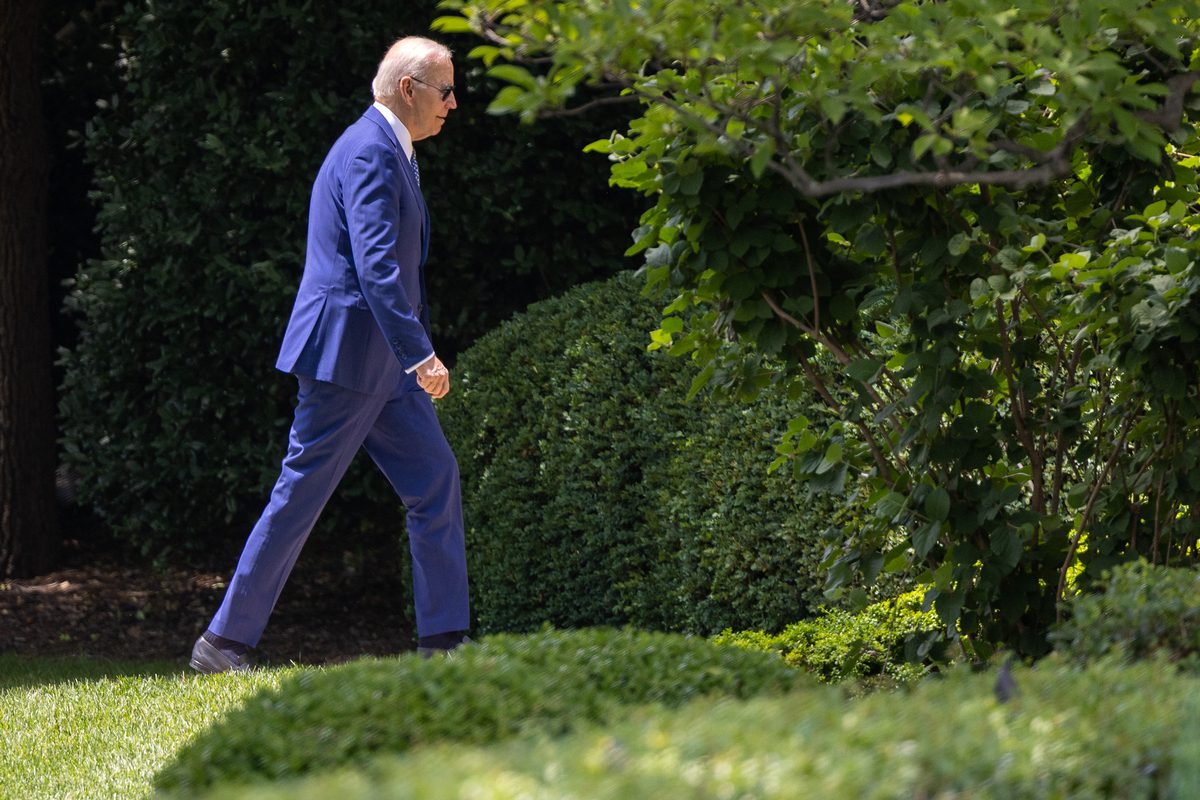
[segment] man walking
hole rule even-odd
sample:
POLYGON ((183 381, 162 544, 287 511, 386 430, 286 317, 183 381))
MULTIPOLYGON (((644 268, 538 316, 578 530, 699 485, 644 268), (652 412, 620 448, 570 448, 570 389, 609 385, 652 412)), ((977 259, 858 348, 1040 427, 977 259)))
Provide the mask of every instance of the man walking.
POLYGON ((191 667, 205 673, 245 669, 301 548, 355 453, 362 446, 389 480, 406 507, 419 645, 423 657, 450 650, 466 641, 469 608, 458 468, 431 403, 449 392, 449 374, 431 345, 424 275, 430 220, 421 190, 414 143, 438 134, 455 103, 451 51, 430 39, 409 36, 396 42, 382 59, 372 86, 375 102, 332 146, 315 180, 311 197, 305 268, 276 367, 296 375, 300 386, 286 457, 266 508, 251 532, 219 610, 192 650, 191 667))

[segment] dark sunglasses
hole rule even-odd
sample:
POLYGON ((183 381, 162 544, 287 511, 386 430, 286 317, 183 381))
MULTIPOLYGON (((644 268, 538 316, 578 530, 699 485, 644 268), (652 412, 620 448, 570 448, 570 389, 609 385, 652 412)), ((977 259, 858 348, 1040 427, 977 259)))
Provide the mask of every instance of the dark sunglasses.
POLYGON ((410 75, 409 77, 416 82, 437 90, 440 92, 440 98, 443 102, 454 92, 456 87, 452 84, 444 86, 437 86, 410 75))

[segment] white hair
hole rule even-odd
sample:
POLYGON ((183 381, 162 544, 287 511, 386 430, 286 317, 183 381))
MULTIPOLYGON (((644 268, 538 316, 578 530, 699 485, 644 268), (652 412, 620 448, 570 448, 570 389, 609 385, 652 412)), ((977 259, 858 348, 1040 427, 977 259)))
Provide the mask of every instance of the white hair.
POLYGON ((446 46, 425 37, 410 36, 399 39, 391 46, 380 63, 375 77, 372 82, 372 93, 377 98, 390 98, 397 93, 399 80, 406 75, 423 78, 429 65, 443 59, 449 60, 453 53, 446 46))

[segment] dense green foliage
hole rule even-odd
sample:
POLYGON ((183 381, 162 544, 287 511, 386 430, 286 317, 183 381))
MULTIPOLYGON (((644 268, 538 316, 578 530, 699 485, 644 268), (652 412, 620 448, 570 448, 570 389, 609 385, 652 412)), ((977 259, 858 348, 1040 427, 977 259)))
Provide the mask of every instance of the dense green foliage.
POLYGON ((1072 597, 1068 604, 1066 620, 1055 629, 1051 636, 1058 650, 1079 660, 1095 659, 1113 652, 1132 658, 1145 658, 1158 655, 1179 662, 1193 670, 1200 668, 1200 572, 1194 568, 1168 568, 1140 561, 1114 568, 1105 578, 1104 591, 1082 594, 1072 597))
MULTIPOLYGON (((371 102, 369 85, 379 59, 394 37, 427 30, 433 2, 341 4, 329 1, 268 3, 156 1, 125 6, 109 34, 121 81, 89 127, 86 142, 94 173, 103 258, 83 266, 66 303, 80 325, 78 345, 63 356, 63 439, 67 461, 80 473, 80 494, 122 538, 155 556, 181 551, 209 555, 229 536, 235 544, 258 512, 282 457, 295 382, 272 369, 302 267, 309 188, 328 146, 371 102)), ((463 58, 457 73, 458 105, 441 136, 421 144, 423 177, 434 225, 428 280, 436 347, 447 358, 530 301, 615 270, 638 199, 614 194, 605 181, 603 166, 579 153, 589 121, 564 120, 517 131, 484 113, 494 84, 463 58)), ((328 515, 324 528, 354 535, 363 527, 398 531, 401 510, 383 481, 364 462, 348 476, 341 497, 355 513, 328 515)))
POLYGON ((1200 79, 1200 4, 1194 0, 981 0, 977 2, 820 2, 676 0, 588 3, 450 0, 443 28, 487 34, 476 54, 508 83, 492 106, 531 119, 544 109, 580 103, 578 87, 601 82, 640 102, 641 117, 593 146, 613 159, 612 181, 653 198, 630 252, 643 252, 649 286, 671 292, 655 342, 700 363, 704 379, 746 398, 799 383, 820 393, 838 421, 802 416, 790 429, 775 463, 810 483, 840 489, 845 475, 867 476, 859 485, 873 513, 844 531, 829 588, 879 570, 917 573, 951 637, 963 633, 984 656, 996 642, 1038 654, 1075 568, 1082 587, 1122 560, 1195 557, 1200 490, 1200 378, 1194 351, 1200 328, 1200 231, 1196 84, 1200 79), (816 353, 829 354, 841 367, 834 379, 813 368, 816 353))
POLYGON ((525 731, 565 732, 586 721, 612 721, 622 716, 622 705, 660 703, 672 706, 709 694, 743 697, 786 690, 797 683, 799 675, 772 657, 669 634, 595 629, 570 632, 549 631, 523 636, 499 635, 457 651, 452 658, 426 661, 413 656, 387 660, 367 660, 300 675, 255 698, 191 742, 157 778, 159 788, 189 793, 218 783, 276 779, 362 761, 373 754, 402 752, 416 744, 442 740, 484 744, 525 731))
POLYGON ((562 627, 629 623, 646 627, 712 634, 726 627, 777 629, 810 613, 822 601, 819 565, 825 545, 820 536, 833 522, 836 505, 825 498, 804 498, 783 478, 766 474, 772 448, 791 416, 812 406, 810 399, 767 398, 746 406, 685 397, 693 374, 686 362, 647 352, 645 332, 656 320, 655 304, 639 296, 634 277, 628 275, 581 287, 539 304, 482 339, 459 360, 457 389, 441 404, 442 422, 459 460, 464 494, 473 606, 484 630, 530 630, 546 622, 562 627))
POLYGON ((252 800, 339 798, 343 800, 487 797, 496 800, 575 797, 614 800, 630 798, 855 798, 859 800, 1046 800, 1051 797, 1126 800, 1189 800, 1200 793, 1200 685, 1149 662, 1130 667, 1105 662, 1079 671, 1045 661, 1035 669, 1015 669, 1019 695, 1007 706, 998 705, 990 689, 996 675, 955 669, 942 680, 926 682, 911 693, 880 693, 853 699, 823 686, 772 699, 700 701, 677 710, 647 709, 612 727, 586 729, 563 738, 531 737, 484 749, 441 744, 398 758, 380 759, 364 768, 240 791, 228 785, 212 796, 252 800))
POLYGON ((751 649, 778 652, 788 664, 809 671, 825 682, 838 683, 848 680, 864 680, 907 683, 917 679, 926 672, 921 662, 929 658, 935 636, 942 626, 932 611, 922 611, 922 593, 914 591, 893 599, 873 604, 856 613, 838 609, 829 610, 811 619, 793 623, 776 634, 759 631, 724 631, 713 638, 713 642, 751 649))

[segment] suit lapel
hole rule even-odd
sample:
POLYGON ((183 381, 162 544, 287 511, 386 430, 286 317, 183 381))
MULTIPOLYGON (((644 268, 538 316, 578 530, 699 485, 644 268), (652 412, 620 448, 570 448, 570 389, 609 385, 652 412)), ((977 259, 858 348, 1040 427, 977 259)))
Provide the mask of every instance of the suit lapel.
MULTIPOLYGON (((382 130, 391 144, 401 164, 401 171, 407 184, 417 200, 417 204, 422 214, 421 245, 421 264, 423 265, 427 257, 429 242, 430 218, 425 200, 415 177, 411 163, 400 144, 392 127, 384 117, 374 106, 370 106, 363 116, 370 120, 382 130)), ((422 272, 422 287, 424 282, 424 277, 422 272)))

